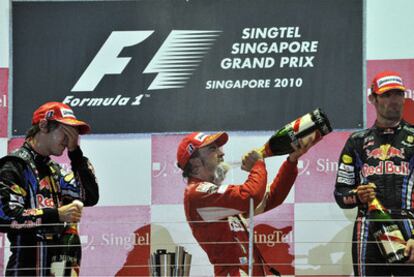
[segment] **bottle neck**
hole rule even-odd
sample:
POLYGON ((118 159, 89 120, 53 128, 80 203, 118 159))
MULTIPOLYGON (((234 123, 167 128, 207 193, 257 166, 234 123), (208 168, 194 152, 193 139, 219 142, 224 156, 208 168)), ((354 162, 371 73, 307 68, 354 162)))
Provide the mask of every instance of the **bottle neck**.
POLYGON ((66 234, 78 234, 78 227, 76 223, 69 223, 66 228, 64 232, 66 234))
POLYGON ((273 154, 270 148, 270 146, 268 142, 266 144, 258 149, 257 150, 262 156, 264 158, 268 157, 273 156, 273 154))
POLYGON ((369 201, 368 210, 368 211, 372 211, 377 210, 385 212, 386 210, 386 208, 381 204, 377 198, 374 198, 370 203, 369 201))
POLYGON ((324 136, 331 132, 332 130, 332 128, 328 119, 326 115, 318 108, 311 113, 312 115, 312 119, 318 127, 318 129, 322 136, 324 136))

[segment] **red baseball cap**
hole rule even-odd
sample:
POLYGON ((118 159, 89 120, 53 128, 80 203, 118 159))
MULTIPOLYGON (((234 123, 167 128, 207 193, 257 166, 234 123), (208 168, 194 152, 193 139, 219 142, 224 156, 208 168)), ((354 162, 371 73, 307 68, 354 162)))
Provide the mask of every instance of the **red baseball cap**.
POLYGON ((38 124, 42 119, 56 121, 66 125, 75 126, 79 128, 79 134, 84 134, 89 132, 91 128, 88 124, 82 121, 76 119, 75 115, 71 107, 63 103, 57 102, 47 102, 39 107, 33 114, 32 121, 32 125, 38 124))
POLYGON ((371 92, 380 95, 388 91, 393 90, 398 90, 405 91, 406 89, 404 85, 401 77, 399 73, 391 71, 385 71, 376 75, 372 81, 371 92))
POLYGON ((228 134, 225 132, 220 132, 212 134, 207 134, 200 132, 193 132, 182 139, 178 147, 177 152, 177 159, 178 165, 182 170, 185 167, 194 151, 198 149, 211 144, 216 143, 219 147, 225 144, 228 140, 228 134))

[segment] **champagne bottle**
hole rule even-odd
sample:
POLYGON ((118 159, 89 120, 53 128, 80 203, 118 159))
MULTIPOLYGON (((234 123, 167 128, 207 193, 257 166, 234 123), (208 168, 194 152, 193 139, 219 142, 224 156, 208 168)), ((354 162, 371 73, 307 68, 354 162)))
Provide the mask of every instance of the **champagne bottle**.
POLYGON ((291 143, 299 147, 299 139, 303 139, 305 140, 308 138, 317 139, 330 133, 332 130, 330 123, 327 117, 319 107, 313 111, 300 117, 292 122, 286 125, 274 133, 261 149, 259 149, 263 156, 266 157, 277 155, 283 155, 288 154, 294 151, 291 143))
POLYGON ((406 242, 400 229, 397 223, 393 222, 391 215, 385 207, 381 204, 377 198, 375 198, 368 204, 368 217, 370 220, 370 229, 376 241, 381 252, 388 263, 402 263, 406 261, 409 257, 404 256, 404 250, 406 246, 406 242))
MULTIPOLYGON (((57 251, 56 255, 52 256, 51 273, 55 276, 62 276, 69 277, 79 276, 80 269, 81 255, 82 250, 81 245, 80 237, 78 231, 78 227, 77 223, 68 223, 65 228, 63 233, 60 239, 60 247, 57 251)), ((73 203, 76 203, 81 210, 83 207, 83 203, 78 200, 74 200, 73 203)))
POLYGON ((72 277, 75 276, 79 276, 80 269, 81 253, 81 245, 80 238, 78 232, 76 223, 70 223, 66 228, 61 238, 61 248, 58 255, 53 256, 52 259, 51 272, 56 276, 68 276, 72 277))

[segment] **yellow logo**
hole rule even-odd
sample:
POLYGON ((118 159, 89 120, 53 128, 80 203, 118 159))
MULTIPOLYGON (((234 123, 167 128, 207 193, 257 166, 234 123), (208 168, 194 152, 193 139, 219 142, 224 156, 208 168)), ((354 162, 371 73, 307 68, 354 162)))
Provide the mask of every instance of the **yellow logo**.
POLYGON ((342 157, 342 161, 346 164, 351 164, 353 161, 352 157, 346 154, 345 153, 342 157))
POLYGON ((380 146, 381 152, 381 154, 379 158, 380 160, 384 160, 388 159, 388 155, 390 148, 390 144, 384 144, 386 145, 382 145, 380 146))
POLYGON ((70 173, 65 176, 64 177, 65 182, 69 182, 68 183, 73 179, 74 179, 74 175, 72 171, 71 173, 70 173))
POLYGON ((410 135, 411 136, 407 136, 407 142, 409 143, 413 143, 414 141, 414 137, 410 135))
POLYGON ((40 216, 44 214, 42 213, 44 213, 42 209, 27 209, 29 210, 25 210, 23 213, 24 216, 40 216))
POLYGON ((27 192, 22 188, 16 184, 14 184, 11 186, 11 190, 15 193, 24 197, 27 195, 27 192))

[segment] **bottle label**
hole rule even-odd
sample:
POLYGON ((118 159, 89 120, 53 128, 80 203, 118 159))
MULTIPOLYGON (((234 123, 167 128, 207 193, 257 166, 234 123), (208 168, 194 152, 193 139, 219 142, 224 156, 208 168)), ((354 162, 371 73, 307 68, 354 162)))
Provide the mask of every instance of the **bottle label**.
POLYGON ((401 263, 407 260, 407 258, 404 254, 404 249, 399 249, 398 251, 394 253, 387 256, 386 258, 388 263, 401 263))
POLYGON ((292 126, 293 130, 296 135, 305 131, 315 126, 315 124, 312 119, 310 114, 307 114, 303 116, 295 121, 294 121, 292 126))
POLYGON ((75 277, 79 276, 80 269, 78 264, 77 263, 78 259, 64 255, 59 255, 58 259, 61 261, 54 261, 50 266, 50 273, 54 276, 66 276, 75 277))
POLYGON ((301 138, 303 143, 305 144, 303 145, 306 145, 312 141, 317 141, 321 136, 319 131, 315 131, 311 133, 310 134, 305 136, 301 138))
POLYGON ((289 133, 288 133, 291 140, 295 145, 299 147, 299 143, 298 138, 302 138, 304 143, 306 144, 308 140, 314 139, 315 138, 317 134, 316 133, 317 127, 313 121, 311 115, 312 114, 307 114, 296 120, 290 124, 289 133))
POLYGON ((70 262, 72 264, 76 264, 78 263, 78 259, 79 258, 70 256, 63 254, 59 254, 61 255, 56 255, 52 257, 52 262, 53 262, 57 261, 55 262, 65 261, 70 262))
POLYGON ((56 261, 51 263, 51 267, 50 271, 53 277, 54 276, 64 276, 64 274, 66 266, 66 261, 56 261))
POLYGON ((384 229, 378 231, 374 233, 375 238, 381 245, 384 252, 384 256, 387 258, 388 262, 395 262, 401 259, 401 254, 396 253, 404 250, 406 246, 406 242, 402 234, 397 225, 393 224, 388 226, 384 226, 384 229))
POLYGON ((306 144, 310 141, 318 141, 323 136, 332 131, 330 127, 329 122, 320 109, 318 109, 310 113, 306 114, 299 118, 287 124, 282 128, 275 132, 266 144, 264 150, 262 151, 264 157, 268 157, 276 155, 282 155, 290 153, 294 151, 294 146, 300 147, 299 138, 306 144))

